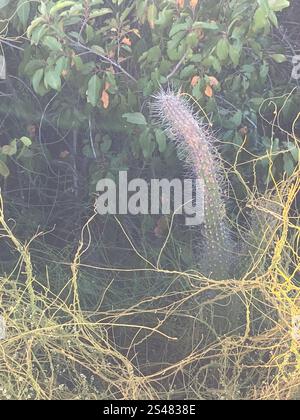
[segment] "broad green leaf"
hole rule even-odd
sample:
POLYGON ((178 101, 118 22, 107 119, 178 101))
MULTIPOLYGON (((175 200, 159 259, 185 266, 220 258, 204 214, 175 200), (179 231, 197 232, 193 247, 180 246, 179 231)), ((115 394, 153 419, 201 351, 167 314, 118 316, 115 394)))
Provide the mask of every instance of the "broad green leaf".
POLYGON ((48 25, 44 24, 40 25, 42 26, 38 26, 32 30, 31 37, 31 43, 34 45, 38 45, 43 36, 48 32, 48 25))
POLYGON ((201 21, 194 23, 193 26, 192 25, 193 29, 198 29, 196 28, 212 30, 217 30, 219 29, 219 25, 215 22, 203 22, 201 21))
POLYGON ((288 143, 288 149, 292 156, 295 162, 298 163, 299 159, 299 148, 294 144, 290 143, 289 145, 288 143))
POLYGON ((45 45, 51 50, 55 52, 62 51, 62 46, 60 42, 54 37, 51 36, 47 36, 43 38, 43 44, 45 45))
POLYGON ((56 69, 52 67, 49 67, 45 72, 44 81, 46 88, 50 87, 51 88, 58 91, 61 89, 61 79, 60 75, 56 69))
POLYGON ((139 61, 141 61, 146 58, 147 62, 155 62, 159 61, 159 60, 161 56, 161 50, 159 46, 155 46, 151 48, 145 53, 145 55, 144 57, 144 53, 142 57, 141 57, 139 61))
POLYGON ((172 28, 169 34, 170 39, 171 38, 176 34, 179 32, 186 31, 189 27, 190 26, 189 23, 186 22, 184 23, 175 24, 172 28))
POLYGON ((27 29, 27 34, 28 38, 30 38, 33 30, 35 28, 40 24, 43 23, 45 23, 45 19, 43 17, 39 17, 37 18, 32 21, 30 25, 27 29))
POLYGON ((90 17, 90 18, 94 18, 104 16, 108 14, 111 14, 112 12, 112 10, 108 8, 102 8, 102 9, 95 11, 91 12, 90 17))
POLYGON ((229 45, 229 55, 232 62, 236 67, 239 64, 240 60, 241 53, 242 47, 239 42, 237 42, 233 45, 229 45))
POLYGON ((23 146, 30 147, 32 143, 32 140, 29 138, 25 136, 24 136, 20 138, 20 141, 25 145, 23 146))
POLYGON ((184 67, 180 73, 180 79, 186 79, 190 77, 195 74, 196 70, 195 66, 193 65, 189 65, 185 67, 184 67))
POLYGON ((36 70, 32 78, 32 84, 35 92, 38 93, 39 93, 39 90, 40 84, 42 80, 44 73, 44 69, 40 68, 41 69, 36 70))
POLYGON ((287 57, 283 54, 272 54, 271 57, 274 61, 278 63, 282 63, 287 61, 287 57))
POLYGON ((229 43, 227 39, 223 38, 218 41, 216 49, 217 57, 218 55, 219 60, 223 61, 227 59, 229 52, 229 43))
POLYGON ((271 23, 277 28, 278 28, 278 19, 275 12, 272 10, 270 10, 268 16, 271 23))
POLYGON ((138 112, 133 112, 135 113, 126 113, 121 116, 127 120, 127 122, 138 125, 147 125, 146 119, 145 118, 143 114, 138 112))
POLYGON ((8 156, 12 156, 16 154, 17 150, 17 142, 15 138, 9 145, 4 145, 1 150, 1 153, 4 155, 8 156))
POLYGON ((50 12, 49 12, 51 16, 55 14, 59 11, 67 7, 75 5, 77 3, 74 1, 58 1, 50 10, 50 12))
POLYGON ((91 48, 91 50, 97 54, 104 55, 105 55, 105 51, 104 50, 101 46, 95 45, 94 44, 91 48))
POLYGON ((95 74, 90 79, 88 85, 87 96, 87 100, 94 108, 98 105, 100 98, 100 92, 102 83, 99 77, 95 74))
POLYGON ((22 23, 23 27, 26 27, 28 20, 30 12, 30 1, 28 0, 19 0, 17 7, 17 13, 21 23, 22 23))
POLYGON ((281 11, 286 8, 290 6, 290 1, 286 0, 268 0, 269 6, 272 10, 276 12, 281 11))
POLYGON ((239 111, 241 110, 237 111, 235 115, 230 119, 234 124, 237 128, 238 127, 241 125, 243 115, 241 111, 239 111))
POLYGON ((40 69, 45 66, 45 61, 37 59, 36 59, 29 61, 26 65, 24 69, 25 74, 29 75, 29 76, 33 75, 36 71, 36 70, 40 69))
POLYGON ((68 65, 68 58, 64 56, 61 56, 57 61, 55 66, 55 70, 59 76, 60 75, 61 75, 64 69, 65 70, 66 70, 68 65))
POLYGON ((266 11, 261 7, 259 7, 256 11, 253 18, 253 28, 254 32, 257 32, 263 29, 267 26, 268 22, 268 19, 266 11))
POLYGON ((186 43, 189 47, 194 48, 198 45, 199 42, 197 34, 194 32, 192 32, 188 34, 186 38, 186 43))
MULTIPOLYGON (((0 175, 6 178, 8 177, 10 173, 9 169, 6 164, 2 161, 0 159, 0 175)), ((0 4, 1 6, 1 2, 0 4)))

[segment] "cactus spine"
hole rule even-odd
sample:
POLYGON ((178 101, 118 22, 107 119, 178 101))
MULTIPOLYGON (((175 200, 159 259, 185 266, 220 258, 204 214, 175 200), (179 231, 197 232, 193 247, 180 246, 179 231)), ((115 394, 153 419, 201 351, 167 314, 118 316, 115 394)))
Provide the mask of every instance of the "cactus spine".
POLYGON ((195 177, 203 179, 204 183, 205 200, 204 209, 205 209, 204 230, 205 244, 202 250, 201 265, 200 269, 205 275, 220 279, 229 276, 230 239, 226 229, 224 220, 225 216, 225 207, 222 199, 220 185, 220 165, 216 153, 212 144, 213 139, 212 135, 205 126, 197 121, 189 105, 182 97, 171 92, 166 93, 162 91, 155 97, 154 108, 163 125, 166 129, 168 136, 175 142, 178 149, 183 152, 185 160, 189 171, 191 168, 195 177))

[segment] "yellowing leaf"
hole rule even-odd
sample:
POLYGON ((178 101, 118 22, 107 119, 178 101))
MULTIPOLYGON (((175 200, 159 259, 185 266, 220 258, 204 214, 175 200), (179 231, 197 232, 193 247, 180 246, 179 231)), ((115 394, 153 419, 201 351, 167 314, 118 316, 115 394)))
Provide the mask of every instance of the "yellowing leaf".
POLYGON ((196 75, 196 76, 193 77, 191 81, 191 86, 194 87, 196 86, 200 79, 200 77, 196 75))
POLYGON ((108 93, 107 94, 107 89, 109 89, 110 85, 108 82, 106 82, 105 87, 102 93, 101 98, 101 99, 104 109, 107 109, 109 106, 110 101, 110 97, 108 93))
POLYGON ((131 29, 130 32, 132 32, 137 36, 140 38, 141 38, 141 36, 139 30, 140 29, 133 28, 135 29, 131 29))
POLYGON ((105 91, 103 91, 102 94, 101 99, 104 109, 107 109, 109 107, 109 103, 110 99, 109 94, 105 91))
POLYGON ((183 7, 184 9, 184 6, 185 0, 177 0, 177 3, 178 7, 182 9, 183 7))
POLYGON ((205 90, 205 95, 210 98, 213 96, 213 91, 211 87, 211 86, 208 85, 205 90))

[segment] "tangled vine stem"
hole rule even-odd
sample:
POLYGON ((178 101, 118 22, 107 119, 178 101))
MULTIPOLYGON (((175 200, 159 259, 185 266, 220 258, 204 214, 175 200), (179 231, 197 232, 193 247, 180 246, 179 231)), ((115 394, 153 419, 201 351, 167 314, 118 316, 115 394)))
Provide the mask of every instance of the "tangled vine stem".
POLYGON ((166 92, 162 91, 155 97, 154 106, 154 111, 167 131, 167 135, 175 142, 178 149, 182 152, 189 171, 192 170, 195 177, 203 179, 204 183, 204 212, 204 234, 205 242, 201 258, 201 270, 204 274, 217 278, 225 278, 230 275, 230 255, 232 247, 230 236, 225 225, 225 207, 222 196, 220 187, 222 181, 220 176, 221 168, 213 143, 214 137, 208 128, 197 120, 193 113, 193 111, 182 95, 174 93, 170 91, 166 92))

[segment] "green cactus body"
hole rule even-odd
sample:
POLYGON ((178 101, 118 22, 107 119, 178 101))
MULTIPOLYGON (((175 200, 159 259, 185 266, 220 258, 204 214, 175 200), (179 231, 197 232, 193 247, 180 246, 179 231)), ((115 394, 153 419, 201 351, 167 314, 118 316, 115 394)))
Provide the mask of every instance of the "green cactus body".
POLYGON ((183 151, 188 170, 192 169, 193 175, 204 180, 204 203, 204 229, 205 245, 202 250, 201 265, 201 270, 205 275, 220 279, 229 276, 229 269, 231 242, 224 223, 225 213, 225 207, 221 196, 220 185, 220 165, 217 156, 212 145, 212 135, 207 129, 196 120, 189 106, 182 97, 171 92, 161 92, 155 99, 155 109, 157 114, 165 127, 166 127, 168 136, 175 141, 178 148, 183 151))

